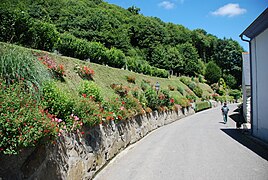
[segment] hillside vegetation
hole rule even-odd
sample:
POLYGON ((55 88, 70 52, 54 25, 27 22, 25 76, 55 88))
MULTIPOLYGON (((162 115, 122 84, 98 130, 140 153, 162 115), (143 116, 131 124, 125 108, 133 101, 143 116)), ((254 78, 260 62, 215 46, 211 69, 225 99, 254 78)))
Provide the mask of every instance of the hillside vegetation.
POLYGON ((106 3, 101 0, 6 0, 2 0, 0 7, 0 41, 14 43, 33 48, 50 51, 57 51, 64 55, 74 57, 83 60, 90 59, 90 61, 100 64, 107 64, 116 68, 126 67, 130 70, 141 73, 154 76, 168 78, 168 71, 173 71, 173 74, 194 76, 203 75, 205 76, 209 84, 217 83, 219 78, 223 78, 228 86, 232 88, 237 88, 241 85, 242 47, 235 41, 231 39, 220 39, 202 29, 197 29, 192 31, 181 25, 170 23, 166 23, 155 17, 147 17, 139 14, 140 8, 132 6, 126 9, 106 3), (214 66, 217 66, 214 71, 206 67, 210 61, 215 62, 214 66))
POLYGON ((220 39, 200 29, 192 31, 182 26, 163 22, 159 19, 154 17, 146 17, 140 14, 138 8, 132 7, 125 9, 97 0, 2 0, 0 6, 0 69, 0 152, 7 154, 18 154, 21 149, 48 142, 55 143, 54 139, 66 132, 78 133, 83 136, 85 128, 107 123, 125 121, 139 115, 148 115, 153 111, 161 112, 171 110, 177 111, 182 108, 188 108, 193 105, 197 112, 212 106, 208 100, 231 101, 240 97, 240 90, 229 90, 238 87, 241 83, 241 55, 242 49, 237 42, 230 39, 220 39), (158 82, 160 86, 159 90, 155 87, 158 82))
POLYGON ((94 126, 102 123, 106 123, 112 120, 117 122, 131 118, 134 116, 149 113, 154 110, 165 111, 170 109, 177 110, 181 108, 190 106, 190 102, 212 98, 213 92, 210 86, 187 77, 158 78, 136 73, 126 70, 114 68, 67 57, 65 57, 43 51, 28 49, 4 43, 0 43, 0 56, 1 60, 0 67, 0 83, 1 87, 0 98, 0 150, 7 154, 17 154, 21 148, 32 146, 45 142, 44 138, 52 140, 64 131, 78 132, 83 133, 82 128, 88 126, 94 126), (180 81, 182 80, 196 85, 192 89, 180 81), (160 83, 160 89, 158 93, 155 89, 156 81, 160 83), (195 87, 200 87, 201 94, 195 94, 195 87))

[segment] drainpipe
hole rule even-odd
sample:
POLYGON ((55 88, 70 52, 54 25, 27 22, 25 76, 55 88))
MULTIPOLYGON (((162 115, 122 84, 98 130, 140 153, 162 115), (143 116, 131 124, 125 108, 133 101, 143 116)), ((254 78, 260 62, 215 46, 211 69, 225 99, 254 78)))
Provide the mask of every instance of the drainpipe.
POLYGON ((250 88, 251 93, 250 108, 250 118, 251 130, 250 132, 252 136, 253 133, 253 94, 252 81, 253 77, 252 76, 252 58, 251 45, 251 41, 243 38, 243 34, 240 35, 241 40, 249 43, 250 63, 250 86, 251 90, 250 88))

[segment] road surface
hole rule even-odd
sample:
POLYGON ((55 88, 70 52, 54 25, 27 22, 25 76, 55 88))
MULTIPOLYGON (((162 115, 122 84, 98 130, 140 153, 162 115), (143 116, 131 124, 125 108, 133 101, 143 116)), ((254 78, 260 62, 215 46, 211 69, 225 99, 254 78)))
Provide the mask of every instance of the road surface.
MULTIPOLYGON (((219 107, 213 109, 207 110, 185 118, 160 128, 151 133, 137 143, 132 145, 122 152, 107 165, 94 179, 99 180, 190 180, 268 180, 268 153, 266 148, 260 145, 240 132, 235 127, 235 122, 229 117, 227 124, 223 124, 223 121, 219 107)), ((232 115, 237 107, 234 103, 233 105, 229 105, 230 111, 229 115, 232 115)))

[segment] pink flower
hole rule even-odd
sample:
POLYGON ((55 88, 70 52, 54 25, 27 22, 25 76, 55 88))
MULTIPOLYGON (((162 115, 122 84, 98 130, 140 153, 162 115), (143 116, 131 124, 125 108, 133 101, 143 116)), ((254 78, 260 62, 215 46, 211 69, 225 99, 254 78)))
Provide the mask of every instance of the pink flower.
POLYGON ((61 133, 58 133, 58 136, 61 136, 61 133))
POLYGON ((80 122, 81 127, 83 124, 83 122, 80 122))
POLYGON ((56 118, 58 123, 62 122, 62 119, 58 119, 56 118))
POLYGON ((78 121, 80 119, 76 116, 74 116, 74 120, 78 121))
POLYGON ((121 105, 120 110, 122 110, 123 112, 124 108, 123 105, 122 107, 121 105))

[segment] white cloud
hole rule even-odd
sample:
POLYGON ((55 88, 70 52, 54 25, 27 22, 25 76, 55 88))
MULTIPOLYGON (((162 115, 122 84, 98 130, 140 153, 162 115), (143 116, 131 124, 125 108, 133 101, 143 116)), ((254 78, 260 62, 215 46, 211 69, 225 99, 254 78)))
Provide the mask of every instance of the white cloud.
POLYGON ((164 1, 158 4, 159 7, 163 7, 163 8, 168 10, 169 9, 173 9, 175 6, 175 4, 169 1, 164 1))
POLYGON ((231 3, 227 4, 223 6, 216 10, 217 11, 212 12, 212 15, 219 16, 226 16, 231 17, 239 15, 246 13, 247 10, 240 7, 239 4, 236 4, 231 3))

